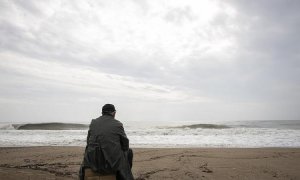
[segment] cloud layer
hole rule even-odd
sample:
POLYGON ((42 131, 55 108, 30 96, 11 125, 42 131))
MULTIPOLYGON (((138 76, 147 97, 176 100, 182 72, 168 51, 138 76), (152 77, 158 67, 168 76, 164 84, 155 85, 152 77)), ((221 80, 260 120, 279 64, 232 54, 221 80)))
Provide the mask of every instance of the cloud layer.
POLYGON ((297 8, 300 5, 298 1, 203 1, 192 0, 182 1, 138 1, 134 0, 122 1, 99 1, 95 0, 85 1, 22 1, 17 0, 0 2, 0 112, 1 122, 40 121, 67 121, 84 122, 98 115, 102 104, 110 102, 117 106, 120 119, 129 120, 191 120, 196 121, 262 119, 299 119, 300 115, 297 109, 300 101, 300 49, 298 32, 300 31, 300 14, 297 8))

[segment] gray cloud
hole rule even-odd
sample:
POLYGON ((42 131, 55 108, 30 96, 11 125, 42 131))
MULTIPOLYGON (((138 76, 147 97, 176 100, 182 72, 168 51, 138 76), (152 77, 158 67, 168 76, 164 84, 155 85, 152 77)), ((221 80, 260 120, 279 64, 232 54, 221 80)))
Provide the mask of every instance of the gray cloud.
MULTIPOLYGON (((80 119, 65 104, 80 103, 69 107, 79 110, 83 105, 88 108, 79 114, 82 118, 103 103, 113 100, 129 112, 136 102, 141 105, 139 111, 147 114, 142 119, 156 118, 153 114, 162 114, 154 107, 165 108, 168 115, 161 115, 158 119, 165 117, 179 120, 193 110, 197 112, 191 119, 213 119, 217 120, 252 119, 299 119, 299 114, 295 108, 300 103, 299 38, 298 34, 300 14, 298 10, 299 5, 298 1, 234 1, 197 4, 188 1, 181 4, 160 3, 159 1, 131 1, 112 3, 93 1, 86 2, 70 1, 35 2, 31 1, 6 1, 1 3, 0 22, 0 62, 1 84, 0 93, 1 107, 6 106, 0 115, 4 119, 16 121, 20 118, 18 103, 30 103, 25 109, 33 114, 40 110, 48 115, 47 120, 55 119, 55 115, 51 115, 38 104, 53 108, 52 112, 57 114, 68 111, 65 116, 59 114, 59 119, 80 119)), ((27 118, 38 121, 41 115, 35 117, 27 113, 27 118)), ((136 119, 140 117, 123 114, 122 117, 136 119)))

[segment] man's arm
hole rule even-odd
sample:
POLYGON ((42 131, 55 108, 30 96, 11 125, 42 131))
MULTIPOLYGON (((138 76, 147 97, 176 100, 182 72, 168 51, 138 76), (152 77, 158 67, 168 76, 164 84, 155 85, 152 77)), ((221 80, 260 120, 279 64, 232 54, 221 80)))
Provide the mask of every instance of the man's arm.
POLYGON ((87 141, 86 141, 88 145, 88 141, 90 136, 90 130, 88 130, 87 141))
POLYGON ((128 151, 129 147, 129 139, 128 139, 124 130, 123 125, 121 125, 120 128, 120 140, 121 146, 123 151, 128 151))
POLYGON ((87 138, 87 145, 91 134, 91 127, 94 120, 92 120, 89 126, 89 128, 87 138))

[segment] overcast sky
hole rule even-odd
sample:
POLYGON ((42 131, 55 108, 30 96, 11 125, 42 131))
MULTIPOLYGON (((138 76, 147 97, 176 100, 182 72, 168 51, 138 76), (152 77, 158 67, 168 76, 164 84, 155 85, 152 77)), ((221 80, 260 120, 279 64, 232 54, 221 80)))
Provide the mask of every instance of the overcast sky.
POLYGON ((294 0, 243 0, 232 1, 194 0, 68 0, 33 1, 29 0, 0 0, 0 122, 78 122, 89 123, 91 119, 100 116, 102 106, 106 103, 114 103, 117 109, 117 119, 124 121, 194 121, 205 122, 237 120, 255 120, 300 119, 300 1, 294 0))

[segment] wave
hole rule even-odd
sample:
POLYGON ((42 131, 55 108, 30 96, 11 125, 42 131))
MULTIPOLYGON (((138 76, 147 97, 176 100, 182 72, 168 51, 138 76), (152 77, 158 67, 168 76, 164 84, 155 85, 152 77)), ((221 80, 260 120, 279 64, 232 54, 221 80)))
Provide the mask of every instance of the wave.
POLYGON ((0 127, 1 130, 83 130, 88 128, 88 125, 86 124, 67 123, 57 123, 53 122, 55 123, 36 123, 30 124, 32 123, 24 124, 2 124, 0 127))
POLYGON ((172 128, 186 128, 195 129, 199 128, 206 129, 224 129, 231 128, 231 127, 226 125, 212 124, 194 124, 190 125, 185 125, 173 127, 169 127, 172 128))
POLYGON ((14 130, 15 128, 13 124, 0 124, 0 130, 14 130))

